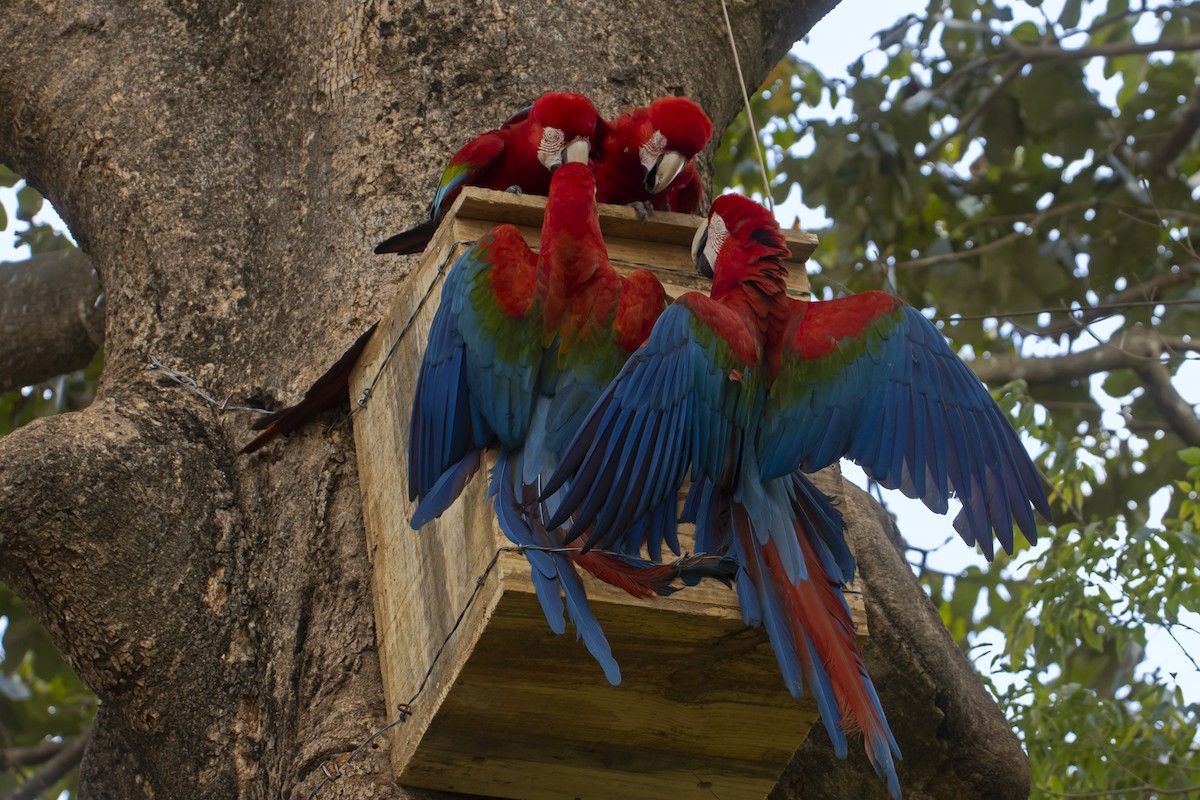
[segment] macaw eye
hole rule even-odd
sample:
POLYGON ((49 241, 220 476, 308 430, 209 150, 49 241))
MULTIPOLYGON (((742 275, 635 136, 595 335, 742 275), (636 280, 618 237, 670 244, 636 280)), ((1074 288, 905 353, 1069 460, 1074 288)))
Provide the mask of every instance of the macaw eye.
POLYGON ((562 163, 565 136, 562 130, 547 126, 543 131, 542 137, 538 147, 537 158, 547 169, 552 171, 562 163))

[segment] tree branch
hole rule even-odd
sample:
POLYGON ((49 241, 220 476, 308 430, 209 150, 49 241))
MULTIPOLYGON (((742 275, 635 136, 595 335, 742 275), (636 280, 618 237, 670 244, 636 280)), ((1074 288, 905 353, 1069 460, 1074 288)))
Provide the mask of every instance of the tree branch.
POLYGON ((1006 40, 1005 44, 1011 50, 1026 64, 1054 60, 1081 60, 1097 57, 1106 58, 1119 56, 1160 52, 1186 52, 1200 50, 1200 37, 1191 37, 1184 39, 1166 39, 1148 43, 1120 42, 1070 49, 1043 46, 1033 47, 1018 44, 1013 40, 1006 40))
MULTIPOLYGON (((228 473, 229 450, 218 430, 210 407, 171 384, 164 386, 151 374, 138 370, 122 375, 120 392, 103 384, 95 401, 83 411, 38 419, 0 439, 0 578, 21 597, 82 680, 112 707, 132 745, 145 752, 169 753, 173 748, 214 759, 213 783, 226 788, 202 796, 234 796, 233 764, 221 763, 222 747, 205 733, 228 725, 238 710, 236 702, 199 706, 184 685, 205 696, 231 696, 229 686, 245 678, 249 662, 230 656, 232 629, 243 610, 220 579, 236 570, 233 539, 242 532, 228 473), (180 658, 189 636, 198 633, 211 643, 208 650, 180 658), (169 738, 162 732, 179 720, 194 720, 194 725, 175 727, 169 738)), ((180 774, 176 788, 168 796, 178 796, 188 778, 180 774)))
MULTIPOLYGON (((1087 377, 1095 373, 1125 368, 1139 369, 1149 364, 1161 365, 1159 358, 1166 349, 1163 340, 1154 332, 1141 327, 1136 327, 1125 332, 1119 342, 1112 341, 1088 350, 1059 356, 1041 357, 999 356, 971 361, 969 365, 981 380, 989 384, 1001 384, 1020 379, 1032 385, 1054 383, 1087 377)), ((1200 352, 1200 340, 1188 341, 1177 339, 1170 342, 1171 347, 1182 352, 1200 352)))
POLYGON ((77 249, 33 255, 28 261, 0 264, 0 393, 86 367, 103 341, 105 310, 102 290, 89 258, 77 249))
POLYGON ((1134 788, 1112 789, 1070 792, 1055 791, 1044 787, 1038 787, 1039 792, 1056 797, 1071 798, 1097 798, 1126 796, 1131 792, 1135 792, 1141 795, 1147 792, 1154 795, 1159 796, 1192 795, 1200 791, 1200 785, 1172 789, 1153 786, 1147 786, 1140 789, 1134 788))
POLYGON ((1134 370, 1142 379, 1145 390, 1169 426, 1189 445, 1200 446, 1200 423, 1192 406, 1182 398, 1171 383, 1171 373, 1160 359, 1165 352, 1200 352, 1200 340, 1165 339, 1153 331, 1139 326, 1124 332, 1116 343, 1111 341, 1086 351, 1053 357, 1032 358, 1009 355, 973 361, 969 364, 979 378, 988 384, 999 384, 1022 378, 1030 385, 1055 383, 1084 378, 1096 373, 1125 368, 1134 370))
MULTIPOLYGON (((941 22, 947 27, 973 30, 999 37, 1003 44, 1016 58, 973 108, 963 114, 954 130, 941 136, 931 143, 922 157, 930 161, 953 138, 965 133, 1004 89, 1030 64, 1046 61, 1063 60, 1080 60, 1098 57, 1104 58, 1136 54, 1160 52, 1184 52, 1200 50, 1200 37, 1162 40, 1148 43, 1122 42, 1070 49, 1044 44, 1030 47, 1011 36, 1001 33, 985 23, 945 18, 941 22)), ((1185 119, 1159 151, 1155 153, 1154 160, 1162 156, 1169 164, 1188 143, 1200 122, 1200 106, 1192 104, 1185 119), (1181 144, 1174 141, 1177 136, 1184 138, 1181 144), (1196 122, 1186 122, 1194 113, 1196 122)), ((1164 163, 1152 172, 1165 168, 1164 163)), ((1196 102, 1200 104, 1200 90, 1196 102)))
POLYGON ((45 742, 37 745, 24 747, 16 746, 0 748, 0 772, 14 768, 33 766, 43 763, 60 751, 69 740, 45 742))
POLYGON ((945 253, 898 262, 893 266, 898 269, 910 269, 931 266, 940 263, 974 257, 1000 249, 1010 243, 1030 234, 1029 230, 1049 218, 1066 214, 1078 209, 1092 207, 1096 204, 1094 200, 1086 200, 1073 202, 1058 206, 1051 206, 1030 217, 1027 222, 1027 230, 1014 231, 999 238, 967 250, 945 253))
POLYGON ((923 157, 931 160, 945 145, 949 140, 967 131, 972 124, 979 118, 987 107, 1020 73, 1024 66, 1024 62, 1018 61, 1010 65, 1000 78, 989 89, 976 105, 961 118, 953 131, 943 135, 929 145, 923 157))
POLYGON ((40 770, 9 793, 3 800, 35 800, 44 791, 52 786, 80 763, 91 733, 90 729, 77 736, 64 740, 55 755, 48 759, 40 770))
POLYGON ((1156 299, 1159 292, 1173 287, 1191 282, 1200 276, 1200 268, 1195 264, 1180 265, 1179 270, 1174 272, 1164 271, 1143 282, 1107 296, 1094 308, 1085 308, 1073 313, 1079 314, 1061 322, 1053 323, 1033 329, 1033 333, 1041 336, 1056 337, 1065 333, 1078 332, 1083 326, 1100 318, 1121 312, 1121 305, 1156 299))
POLYGON ((1171 374, 1161 362, 1156 361, 1144 362, 1134 368, 1143 381, 1147 393, 1171 428, 1190 446, 1200 446, 1200 423, 1193 408, 1176 390, 1170 380, 1171 374))
POLYGON ((1150 154, 1145 164, 1146 170, 1151 173, 1163 173, 1191 143, 1200 127, 1200 87, 1197 88, 1191 99, 1185 107, 1183 113, 1165 141, 1154 151, 1150 154))

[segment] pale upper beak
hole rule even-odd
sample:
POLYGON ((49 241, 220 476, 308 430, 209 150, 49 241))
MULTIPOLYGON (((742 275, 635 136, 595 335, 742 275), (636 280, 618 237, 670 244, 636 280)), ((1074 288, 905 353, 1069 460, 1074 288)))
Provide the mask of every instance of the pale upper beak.
POLYGON ((646 190, 652 194, 657 194, 665 190, 675 179, 686 165, 688 160, 686 156, 676 151, 666 151, 659 156, 647 173, 645 179, 646 190))
POLYGON ((578 137, 570 142, 563 151, 562 158, 562 163, 569 163, 573 162, 586 164, 589 162, 590 148, 590 141, 584 137, 578 137))

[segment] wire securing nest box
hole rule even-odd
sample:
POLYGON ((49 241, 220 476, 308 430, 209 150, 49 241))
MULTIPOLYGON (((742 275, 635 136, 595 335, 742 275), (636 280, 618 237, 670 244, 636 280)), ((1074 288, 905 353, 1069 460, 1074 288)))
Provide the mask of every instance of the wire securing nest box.
MULTIPOLYGON (((356 367, 350 384, 354 402, 370 387, 369 402, 353 417, 365 523, 373 566, 376 631, 387 698, 392 710, 414 698, 411 717, 389 735, 397 781, 407 785, 528 800, 571 798, 763 798, 819 717, 813 701, 795 702, 786 689, 765 634, 742 624, 735 591, 711 581, 656 600, 640 600, 583 575, 593 607, 622 669, 623 685, 611 687, 580 641, 550 632, 537 602, 524 556, 497 550, 507 546, 486 496, 486 475, 477 475, 448 513, 419 533, 408 527, 413 505, 407 501, 407 429, 415 381, 445 274, 465 247, 499 222, 513 223, 536 249, 545 198, 467 188, 454 205, 356 367), (459 628, 446 640, 465 607, 459 628)), ((629 208, 600 206, 601 225, 609 255, 618 271, 651 266, 672 296, 709 286, 692 268, 688 249, 699 218, 659 212, 644 226, 629 208)), ((808 291, 803 264, 817 243, 811 234, 786 232, 793 257, 792 290, 808 291)), ((847 593, 860 638, 867 633, 860 595, 847 593)))

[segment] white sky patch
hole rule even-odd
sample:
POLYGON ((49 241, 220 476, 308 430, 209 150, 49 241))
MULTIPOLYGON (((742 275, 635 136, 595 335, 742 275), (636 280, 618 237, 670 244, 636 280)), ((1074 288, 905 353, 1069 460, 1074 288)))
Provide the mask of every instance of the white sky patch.
MULTIPOLYGON (((828 78, 849 80, 847 68, 858 56, 874 49, 878 42, 875 32, 887 28, 906 14, 923 14, 927 4, 921 0, 842 0, 792 52, 812 64, 828 78)), ((944 516, 931 513, 921 502, 907 498, 897 491, 883 489, 882 494, 910 545, 928 550, 927 567, 955 575, 971 565, 981 566, 986 563, 978 549, 965 545, 951 526, 960 504, 952 500, 950 513, 944 516)), ((1138 676, 1158 670, 1174 675, 1188 702, 1200 701, 1200 676, 1165 630, 1150 635, 1145 660, 1138 668, 1138 676)), ((784 226, 815 230, 837 222, 828 218, 824 207, 810 209, 803 205, 800 186, 792 186, 785 201, 775 207, 776 216, 784 226)), ((1121 86, 1121 77, 1104 78, 1102 59, 1093 59, 1085 65, 1085 77, 1102 102, 1112 105, 1121 86)), ((1103 410, 1102 425, 1128 438, 1118 399, 1110 398, 1099 388, 1104 376, 1092 378, 1093 395, 1103 410)), ((1173 382, 1188 403, 1200 403, 1200 358, 1182 367, 1173 382)), ((1101 346, 1096 337, 1105 342, 1124 320, 1118 318, 1089 325, 1096 338, 1085 333, 1076 338, 1069 351, 1078 352, 1101 346)), ((1049 357, 1066 352, 1056 341, 1026 335, 1021 342, 1021 355, 1029 357, 1049 357)), ((1061 14, 1064 0, 1047 0, 1041 8, 1014 6, 1015 24, 1024 20, 1043 21, 1042 11, 1054 20, 1061 14)), ((988 631, 975 638, 977 664, 985 669, 996 651, 999 632, 988 631)), ((804 109, 805 116, 848 119, 851 105, 844 100, 832 106, 827 93, 818 109, 804 109)), ((1158 35, 1157 21, 1147 15, 1133 31, 1137 41, 1151 41, 1158 35)), ((1160 523, 1169 501, 1164 490, 1151 499, 1151 523, 1160 523)), ((846 460, 842 462, 845 478, 865 488, 868 484, 864 471, 846 460)), ((954 168, 960 175, 983 150, 979 143, 973 141, 954 168)), ((883 53, 872 52, 863 59, 867 74, 877 73, 887 63, 883 53)), ((1067 180, 1092 164, 1092 152, 1066 166, 1067 180)), ((1085 27, 1104 10, 1100 4, 1087 4, 1079 27, 1085 27)), ((802 156, 812 153, 812 140, 805 135, 791 153, 802 156)), ((1063 47, 1082 47, 1085 38, 1080 34, 1064 40, 1063 47)), ((1180 640, 1200 653, 1200 634, 1180 640)), ((1200 615, 1191 614, 1187 622, 1200 631, 1200 615)), ((1041 552, 1055 542, 1043 540, 1033 552, 1041 552)), ((955 120, 946 120, 947 129, 954 129, 955 120)), ((1154 1, 1150 8, 1168 4, 1154 1)), ((953 309, 941 309, 943 316, 953 309)))

